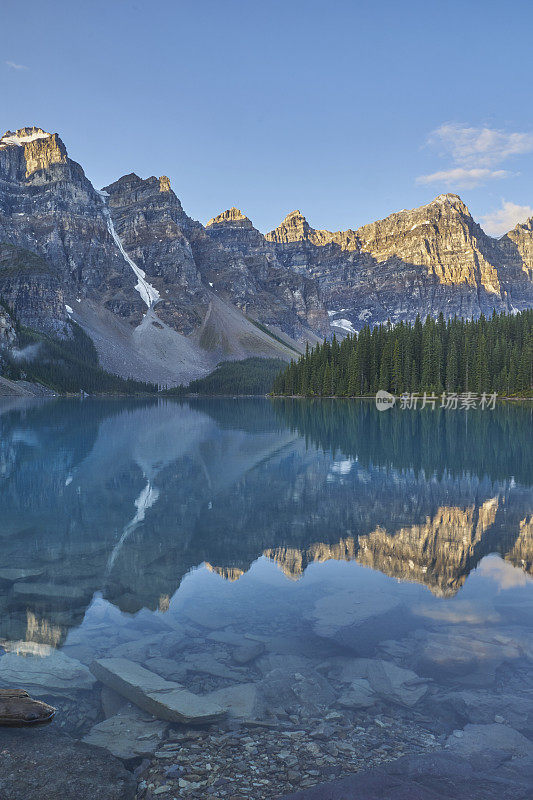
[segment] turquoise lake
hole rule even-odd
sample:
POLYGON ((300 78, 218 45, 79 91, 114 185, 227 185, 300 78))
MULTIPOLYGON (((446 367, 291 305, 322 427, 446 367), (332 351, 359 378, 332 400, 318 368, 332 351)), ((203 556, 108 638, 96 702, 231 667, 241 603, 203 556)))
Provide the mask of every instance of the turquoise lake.
MULTIPOLYGON (((532 404, 498 404, 494 411, 377 410, 372 402, 247 399, 141 400, 91 400, 0 404, 0 687, 17 684, 59 709, 46 735, 64 734, 99 745, 133 769, 150 760, 138 781, 171 787, 163 797, 231 797, 235 780, 243 797, 273 797, 409 753, 432 752, 469 724, 507 723, 531 739, 533 732, 533 491, 532 404), (135 665, 228 712, 197 731, 203 742, 192 768, 170 744, 197 723, 156 723, 92 665, 111 659, 135 665), (232 751, 217 761, 221 738, 245 727, 249 757, 235 761, 232 751), (262 753, 277 752, 281 730, 287 756, 274 775, 262 768, 262 753), (120 734, 124 714, 154 733, 146 737, 120 734), (107 739, 105 723, 112 718, 118 726, 107 739)), ((21 736, 30 749, 40 730, 0 731, 0 744, 21 736)))

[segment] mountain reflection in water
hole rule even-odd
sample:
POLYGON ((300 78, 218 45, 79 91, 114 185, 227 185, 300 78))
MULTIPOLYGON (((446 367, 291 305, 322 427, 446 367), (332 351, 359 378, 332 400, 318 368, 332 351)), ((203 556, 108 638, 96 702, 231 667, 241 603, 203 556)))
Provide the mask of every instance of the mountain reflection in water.
POLYGON ((200 564, 230 582, 238 581, 262 555, 277 564, 287 577, 299 580, 312 562, 353 561, 397 579, 423 584, 436 596, 454 596, 484 557, 495 553, 525 574, 533 571, 533 454, 530 446, 531 410, 526 406, 500 406, 493 412, 392 411, 380 414, 370 402, 234 400, 150 401, 93 400, 0 406, 0 546, 0 638, 61 645, 69 629, 80 624, 96 592, 123 612, 167 609, 184 576, 200 564))

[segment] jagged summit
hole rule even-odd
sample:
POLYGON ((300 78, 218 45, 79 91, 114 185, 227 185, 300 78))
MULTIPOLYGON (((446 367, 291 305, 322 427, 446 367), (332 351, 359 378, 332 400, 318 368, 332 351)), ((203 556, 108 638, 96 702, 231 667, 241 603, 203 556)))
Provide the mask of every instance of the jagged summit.
POLYGON ((429 202, 421 206, 409 209, 403 209, 392 213, 386 217, 367 224, 360 227, 356 232, 364 236, 366 231, 385 224, 394 223, 397 225, 410 225, 412 221, 418 227, 421 225, 419 217, 422 216, 429 222, 428 216, 432 220, 447 214, 451 211, 458 212, 464 216, 472 219, 470 211, 459 195, 451 193, 439 195, 429 202))
POLYGON ((49 139, 54 135, 38 127, 34 126, 27 126, 14 131, 6 131, 0 140, 0 147, 15 146, 23 146, 39 139, 49 139))
POLYGON ((0 140, 0 148, 1 162, 0 171, 11 180, 27 179, 34 185, 41 182, 48 183, 64 179, 75 172, 80 176, 84 176, 83 170, 74 162, 69 160, 66 148, 64 144, 57 133, 50 133, 37 126, 26 126, 15 131, 7 130, 0 140))
POLYGON ((278 243, 287 243, 304 240, 308 238, 310 234, 314 232, 308 223, 305 217, 301 214, 300 210, 294 210, 287 215, 279 226, 265 235, 265 237, 268 241, 278 243))
POLYGON ((181 209, 181 204, 171 188, 170 179, 164 175, 159 177, 153 176, 146 178, 142 178, 134 172, 121 176, 117 181, 103 187, 102 192, 111 196, 117 196, 122 193, 136 192, 139 200, 141 196, 146 196, 147 193, 153 196, 156 202, 162 201, 167 202, 167 200, 172 204, 177 204, 181 209), (168 198, 159 198, 160 194, 168 195, 168 198))
POLYGON ((453 193, 439 194, 435 199, 427 205, 433 205, 448 206, 468 216, 471 216, 469 209, 459 195, 453 193))
MULTIPOLYGON (((143 179, 135 173, 133 172, 124 175, 108 186, 102 188, 104 191, 109 189, 110 186, 116 187, 119 186, 127 186, 132 185, 139 184, 143 183, 143 179)), ((156 180, 154 175, 153 177, 152 175, 151 180, 156 180)))
POLYGON ((454 193, 445 193, 437 196, 432 202, 448 202, 453 203, 458 202, 462 203, 460 196, 454 193))
POLYGON ((307 240, 318 245, 336 243, 345 249, 352 250, 356 249, 355 242, 360 233, 364 239, 367 230, 386 223, 393 222, 406 224, 422 212, 427 216, 440 215, 448 210, 453 210, 471 218, 469 209, 457 194, 447 193, 438 196, 425 205, 411 209, 403 209, 393 213, 383 219, 367 224, 356 230, 351 229, 333 232, 325 229, 315 229, 310 226, 305 217, 298 208, 287 215, 279 226, 265 235, 266 239, 271 242, 283 244, 307 240))
POLYGON ((249 227, 252 226, 250 219, 246 216, 236 207, 231 207, 231 208, 210 219, 207 223, 207 226, 222 224, 231 224, 236 223, 240 225, 249 227))
MULTIPOLYGON (((511 312, 533 307, 533 218, 520 224, 498 241, 486 235, 457 193, 443 193, 418 208, 398 211, 355 230, 334 231, 314 229, 299 209, 292 210, 274 230, 264 236, 235 205, 212 218, 206 226, 187 216, 166 175, 143 178, 131 171, 97 193, 80 165, 70 159, 60 136, 33 125, 6 132, 0 139, 0 241, 37 255, 43 262, 37 272, 29 261, 24 270, 0 269, 0 295, 15 308, 21 323, 43 330, 62 333, 68 323, 66 308, 76 308, 91 332, 94 321, 83 304, 88 300, 99 315, 98 325, 130 324, 138 337, 150 330, 135 276, 144 273, 147 283, 160 294, 154 317, 154 331, 173 329, 177 334, 196 337, 198 363, 210 363, 214 352, 249 353, 248 317, 301 343, 331 335, 330 318, 336 330, 356 330, 391 319, 395 323, 428 314, 472 318, 495 310, 511 312), (244 333, 225 334, 229 306, 232 314, 242 314, 230 329, 244 333), (228 307, 215 313, 210 305, 218 299, 228 307)), ((130 375, 128 364, 114 347, 104 352, 121 374, 130 375)), ((157 354, 157 376, 176 375, 174 363, 157 354)), ((138 377, 152 376, 152 354, 140 363, 138 377)), ((107 340, 98 327, 97 341, 107 340)), ((191 368, 194 378, 204 366, 191 368)))

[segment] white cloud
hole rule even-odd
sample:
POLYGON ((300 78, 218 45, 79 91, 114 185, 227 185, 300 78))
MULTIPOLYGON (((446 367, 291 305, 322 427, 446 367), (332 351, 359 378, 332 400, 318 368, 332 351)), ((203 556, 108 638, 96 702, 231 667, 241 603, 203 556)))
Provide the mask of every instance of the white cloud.
POLYGON ((485 127, 475 127, 462 123, 445 123, 431 133, 426 143, 438 151, 441 156, 446 157, 451 161, 450 168, 418 177, 417 182, 421 184, 440 182, 445 185, 460 188, 473 188, 494 179, 500 179, 517 174, 501 169, 494 169, 510 157, 533 152, 533 134, 525 132, 511 132, 485 127))
POLYGON ((15 70, 20 71, 24 71, 29 69, 26 65, 18 64, 12 61, 6 60, 5 63, 9 68, 15 70))
POLYGON ((514 228, 519 223, 523 222, 533 216, 533 207, 526 205, 519 205, 510 201, 502 200, 501 208, 495 210, 481 217, 481 223, 484 230, 491 235, 496 236, 501 236, 514 228))
POLYGON ((445 154, 451 155, 453 161, 471 168, 476 167, 489 167, 497 165, 511 156, 527 153, 533 151, 533 133, 507 132, 495 129, 472 127, 462 123, 447 123, 442 125, 430 134, 428 141, 430 145, 441 147, 445 154))
POLYGON ((484 577, 489 578, 496 582, 500 590, 506 590, 521 586, 527 585, 531 578, 524 572, 510 563, 501 559, 499 556, 486 556, 480 563, 476 571, 478 573, 484 577))
POLYGON ((451 169, 439 171, 427 175, 423 175, 416 178, 416 182, 420 184, 440 183, 447 186, 453 186, 457 188, 472 188, 488 180, 505 178, 512 174, 505 170, 493 170, 485 168, 472 168, 456 167, 451 169))

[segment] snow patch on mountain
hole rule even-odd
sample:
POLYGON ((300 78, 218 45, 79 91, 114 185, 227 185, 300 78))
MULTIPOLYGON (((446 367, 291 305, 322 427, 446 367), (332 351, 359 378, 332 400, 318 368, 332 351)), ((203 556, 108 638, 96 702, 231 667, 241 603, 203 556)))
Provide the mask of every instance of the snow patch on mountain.
POLYGON ((138 282, 135 287, 144 302, 149 309, 153 308, 160 299, 160 293, 146 279, 146 275, 144 271, 137 266, 127 253, 124 248, 120 238, 115 229, 110 212, 105 202, 106 192, 100 191, 98 193, 104 202, 104 213, 109 233, 112 237, 120 251, 123 257, 138 278, 138 282))
POLYGON ((348 319, 343 318, 339 319, 331 320, 330 324, 333 327, 337 327, 350 333, 355 333, 356 331, 352 323, 348 319))
POLYGON ((11 145, 22 146, 30 142, 40 139, 45 139, 50 138, 51 134, 44 132, 37 132, 26 135, 18 135, 9 131, 0 139, 0 146, 6 146, 11 145))

